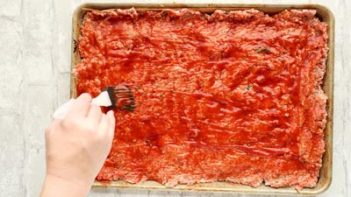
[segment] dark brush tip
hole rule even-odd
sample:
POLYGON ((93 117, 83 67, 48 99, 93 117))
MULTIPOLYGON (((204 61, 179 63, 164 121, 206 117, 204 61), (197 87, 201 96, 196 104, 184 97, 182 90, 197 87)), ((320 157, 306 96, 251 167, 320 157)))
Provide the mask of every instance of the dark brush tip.
POLYGON ((135 107, 134 105, 126 105, 122 107, 122 110, 124 110, 132 112, 134 111, 135 107))
POLYGON ((113 87, 108 87, 104 90, 107 91, 108 94, 111 101, 111 105, 112 103, 111 107, 112 109, 116 107, 116 101, 114 89, 113 87))

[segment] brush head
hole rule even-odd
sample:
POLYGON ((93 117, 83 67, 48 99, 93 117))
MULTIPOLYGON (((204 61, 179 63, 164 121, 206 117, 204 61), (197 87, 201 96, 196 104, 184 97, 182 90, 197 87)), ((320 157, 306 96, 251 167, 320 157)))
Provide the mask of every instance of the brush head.
POLYGON ((114 108, 116 107, 115 103, 116 105, 116 100, 115 96, 114 89, 113 87, 108 87, 103 91, 106 91, 108 94, 111 101, 111 106, 109 107, 114 108))
POLYGON ((135 107, 135 101, 134 96, 129 86, 125 85, 118 85, 114 87, 107 87, 105 90, 108 94, 110 98, 112 104, 110 108, 112 109, 116 109, 128 111, 134 111, 135 107))

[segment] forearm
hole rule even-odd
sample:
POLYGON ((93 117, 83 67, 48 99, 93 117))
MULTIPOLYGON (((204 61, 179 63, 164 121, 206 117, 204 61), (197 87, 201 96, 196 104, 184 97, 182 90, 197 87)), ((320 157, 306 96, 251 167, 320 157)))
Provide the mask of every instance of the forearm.
POLYGON ((70 197, 86 197, 90 189, 90 185, 88 184, 71 182, 59 177, 54 176, 50 175, 46 175, 45 181, 42 189, 41 196, 42 197, 63 197, 61 196, 70 197))

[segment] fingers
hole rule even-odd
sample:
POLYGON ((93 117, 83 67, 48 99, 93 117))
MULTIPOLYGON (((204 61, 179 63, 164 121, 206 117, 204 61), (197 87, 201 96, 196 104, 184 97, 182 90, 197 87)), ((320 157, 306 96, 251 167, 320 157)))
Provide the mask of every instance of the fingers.
POLYGON ((102 136, 107 137, 111 143, 114 135, 115 123, 115 121, 114 114, 112 110, 107 113, 108 114, 103 114, 100 121, 99 128, 99 135, 102 136))
POLYGON ((95 105, 91 105, 87 116, 87 119, 90 123, 91 124, 95 126, 95 125, 98 126, 100 122, 101 118, 103 114, 100 107, 95 105))
POLYGON ((107 115, 109 122, 109 128, 108 132, 109 138, 110 139, 112 140, 114 136, 115 126, 115 120, 114 113, 111 109, 107 114, 107 115))
POLYGON ((88 127, 95 128, 94 130, 98 132, 97 135, 103 138, 108 138, 111 144, 114 136, 115 125, 115 121, 114 112, 110 111, 106 114, 102 113, 101 108, 95 105, 91 105, 92 98, 89 94, 85 93, 81 95, 75 100, 74 100, 72 105, 67 114, 65 119, 71 120, 72 118, 77 120, 77 117, 83 118, 82 121, 87 121, 88 127))
POLYGON ((90 106, 92 99, 90 95, 86 93, 81 94, 78 98, 74 100, 72 105, 70 109, 69 109, 67 114, 66 117, 83 117, 87 116, 88 112, 89 112, 90 106))
POLYGON ((103 114, 100 121, 98 129, 98 134, 101 138, 105 138, 106 137, 109 125, 108 122, 109 124, 108 120, 107 115, 103 114))

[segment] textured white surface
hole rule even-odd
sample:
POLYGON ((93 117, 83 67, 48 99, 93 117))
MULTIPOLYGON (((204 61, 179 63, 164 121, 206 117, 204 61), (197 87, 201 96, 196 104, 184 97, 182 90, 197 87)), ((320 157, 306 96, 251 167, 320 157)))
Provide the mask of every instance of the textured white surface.
MULTIPOLYGON (((73 11, 78 5, 88 1, 74 0, 0 0, 0 118, 0 196, 38 196, 45 171, 44 148, 44 129, 50 121, 50 116, 56 107, 61 104, 69 98, 70 45, 71 39, 71 19, 73 11)), ((334 152, 333 179, 332 184, 328 191, 320 196, 345 197, 351 197, 351 191, 351 84, 351 1, 343 0, 297 0, 293 1, 283 0, 272 1, 254 0, 250 3, 317 3, 328 6, 334 13, 336 20, 336 28, 335 79, 334 152)), ((199 194, 188 192, 158 192, 106 189, 93 189, 89 195, 93 197, 106 196, 110 197, 143 196, 211 196, 215 197, 224 196, 250 196, 237 194, 221 194, 203 193, 199 194)), ((201 1, 191 1, 197 3, 246 3, 250 1, 244 0, 201 1)), ((143 3, 172 2, 183 3, 187 1, 158 1, 154 0, 142 1, 133 1, 143 3)), ((103 2, 119 2, 118 0, 110 1, 103 2)), ((120 2, 129 2, 125 0, 120 2)))

